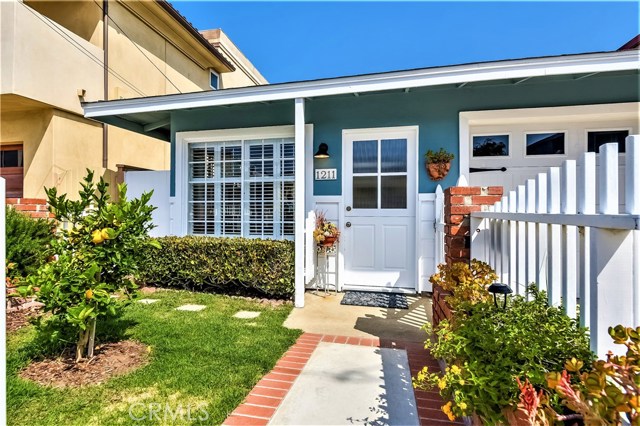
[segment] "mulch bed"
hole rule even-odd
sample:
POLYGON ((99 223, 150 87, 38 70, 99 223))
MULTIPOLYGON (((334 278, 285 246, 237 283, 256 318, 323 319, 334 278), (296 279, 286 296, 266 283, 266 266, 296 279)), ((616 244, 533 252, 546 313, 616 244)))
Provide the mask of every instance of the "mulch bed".
POLYGON ((31 318, 35 318, 41 314, 42 304, 35 301, 31 298, 9 297, 6 314, 6 331, 9 333, 23 327, 29 323, 31 318))
POLYGON ((75 363, 75 354, 72 350, 58 358, 32 362, 20 373, 20 377, 46 386, 61 387, 79 387, 89 385, 96 385, 104 382, 114 376, 125 374, 143 366, 148 362, 148 347, 141 343, 130 340, 105 344, 96 348, 93 358, 75 363))

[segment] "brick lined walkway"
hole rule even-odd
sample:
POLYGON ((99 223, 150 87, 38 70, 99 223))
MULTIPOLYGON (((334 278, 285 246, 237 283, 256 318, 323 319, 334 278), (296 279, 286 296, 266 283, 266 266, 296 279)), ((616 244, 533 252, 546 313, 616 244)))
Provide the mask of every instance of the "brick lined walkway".
MULTIPOLYGON (((273 370, 262 378, 251 391, 243 403, 238 406, 222 424, 227 426, 242 425, 249 425, 262 426, 268 424, 319 343, 324 342, 387 348, 406 349, 411 373, 413 377, 425 365, 429 366, 432 371, 439 369, 437 361, 431 357, 421 344, 374 338, 364 338, 305 333, 297 341, 283 356, 276 364, 273 370)), ((430 391, 414 390, 421 425, 433 425, 462 424, 461 422, 451 423, 440 409, 444 403, 437 391, 430 391)))

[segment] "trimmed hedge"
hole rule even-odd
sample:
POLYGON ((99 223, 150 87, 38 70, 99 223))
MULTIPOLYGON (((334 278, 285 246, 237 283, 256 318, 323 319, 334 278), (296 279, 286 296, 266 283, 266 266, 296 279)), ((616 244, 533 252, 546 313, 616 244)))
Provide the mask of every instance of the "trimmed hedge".
POLYGON ((237 238, 199 237, 188 236, 186 237, 168 237, 156 238, 162 249, 148 247, 142 255, 140 278, 143 283, 160 287, 230 294, 261 295, 280 298, 291 298, 294 292, 294 243, 290 241, 283 241, 237 238))

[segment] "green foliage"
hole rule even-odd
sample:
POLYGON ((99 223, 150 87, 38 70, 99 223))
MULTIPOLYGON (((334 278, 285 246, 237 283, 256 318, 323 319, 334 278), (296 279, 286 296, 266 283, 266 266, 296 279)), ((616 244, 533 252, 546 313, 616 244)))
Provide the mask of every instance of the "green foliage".
POLYGON ((144 266, 140 279, 147 284, 163 287, 231 294, 258 294, 274 297, 292 297, 294 290, 294 244, 290 241, 232 238, 202 237, 190 236, 186 237, 170 237, 158 238, 159 248, 148 247, 144 253, 144 266))
POLYGON ((490 295, 487 291, 487 287, 498 279, 498 277, 493 269, 486 263, 473 258, 470 263, 462 262, 456 262, 451 265, 445 264, 438 265, 438 272, 430 277, 429 281, 433 284, 441 287, 445 290, 454 293, 444 298, 454 311, 460 309, 466 304, 472 304, 490 300, 490 295))
POLYGON ((97 319, 117 315, 119 308, 133 296, 137 287, 133 279, 138 272, 139 254, 142 248, 154 242, 146 236, 151 226, 151 213, 155 208, 147 205, 152 194, 144 193, 140 199, 126 200, 126 185, 118 185, 118 202, 112 202, 108 193, 108 184, 101 178, 97 185, 93 183, 93 172, 88 171, 77 201, 68 200, 64 194, 59 196, 55 187, 46 190, 51 210, 57 220, 67 226, 58 231, 58 238, 52 242, 52 249, 58 259, 46 264, 27 278, 25 285, 17 290, 25 296, 35 290, 38 300, 44 304, 44 311, 51 314, 46 322, 40 322, 40 331, 50 331, 52 340, 66 339, 78 335, 78 358, 82 357, 85 348, 92 354, 91 343, 97 319))
POLYGON ((426 345, 436 358, 443 358, 450 367, 442 377, 425 369, 415 379, 415 386, 430 388, 437 385, 444 399, 453 401, 451 410, 457 417, 476 413, 487 425, 504 422, 503 409, 517 406, 519 399, 519 390, 516 379, 526 377, 536 389, 547 388, 545 373, 561 370, 567 359, 575 358, 588 364, 593 358, 586 330, 580 327, 576 320, 565 315, 562 308, 549 306, 546 294, 531 287, 528 300, 520 296, 512 297, 506 309, 496 308, 492 302, 482 302, 469 306, 465 314, 459 313, 449 322, 443 320, 435 331, 436 342, 428 341, 426 345))
POLYGON ((54 227, 54 222, 46 219, 35 219, 18 212, 12 208, 7 208, 5 217, 6 219, 6 255, 7 261, 13 265, 7 272, 11 278, 24 277, 35 272, 40 266, 47 262, 49 255, 49 245, 53 237, 54 227))
POLYGON ((590 371, 580 372, 583 364, 579 362, 569 361, 565 364, 565 369, 561 374, 556 372, 546 375, 551 389, 559 395, 563 403, 572 410, 581 414, 586 425, 609 425, 613 426, 622 424, 622 417, 629 424, 636 426, 640 425, 640 327, 633 328, 619 325, 609 328, 609 333, 615 344, 624 345, 626 349, 624 355, 615 355, 609 351, 605 360, 598 360, 593 363, 590 371), (576 375, 579 379, 578 383, 571 384, 569 372, 576 375))
POLYGON ((449 163, 455 158, 454 154, 447 151, 443 148, 439 148, 441 150, 437 151, 428 150, 426 154, 425 153, 425 158, 428 163, 449 163))

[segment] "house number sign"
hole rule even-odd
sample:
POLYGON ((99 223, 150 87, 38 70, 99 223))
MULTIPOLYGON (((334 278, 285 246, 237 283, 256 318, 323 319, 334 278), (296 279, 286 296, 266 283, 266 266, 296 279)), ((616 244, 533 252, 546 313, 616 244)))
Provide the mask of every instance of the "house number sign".
POLYGON ((331 169, 316 169, 315 172, 315 180, 337 180, 337 169, 333 168, 331 169))

